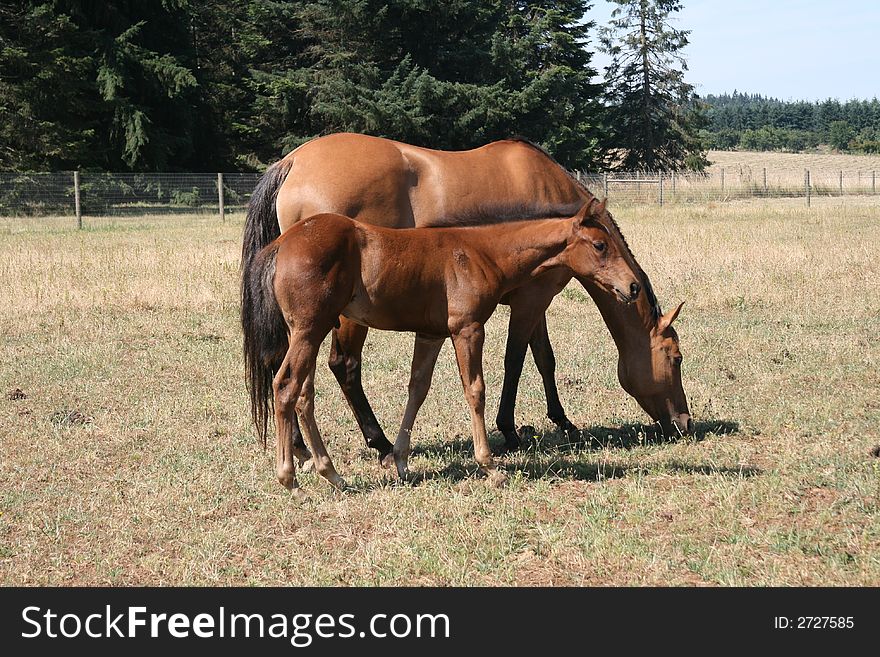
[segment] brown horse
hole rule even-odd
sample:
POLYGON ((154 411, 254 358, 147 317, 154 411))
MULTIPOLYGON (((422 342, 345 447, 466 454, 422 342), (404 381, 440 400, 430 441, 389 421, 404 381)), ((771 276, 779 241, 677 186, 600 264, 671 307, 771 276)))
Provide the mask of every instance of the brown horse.
MULTIPOLYGON (((371 136, 343 133, 322 137, 306 143, 269 168, 255 190, 248 211, 242 254, 243 280, 247 275, 257 252, 281 233, 310 215, 335 211, 365 223, 396 228, 487 223, 505 217, 533 218, 570 215, 594 196, 538 147, 521 140, 505 140, 466 152, 435 151, 371 136)), ((667 433, 688 432, 692 426, 681 380, 681 355, 672 323, 682 306, 665 315, 661 312, 648 278, 640 268, 612 217, 607 213, 600 220, 640 276, 643 293, 634 305, 620 306, 614 297, 595 285, 587 287, 615 341, 619 352, 618 377, 623 387, 667 433)), ((565 430, 573 429, 561 405, 555 381, 555 362, 544 313, 556 290, 537 279, 502 298, 511 308, 505 362, 505 372, 497 423, 510 449, 518 444, 513 408, 526 350, 530 346, 545 387, 548 417, 565 430)), ((378 450, 380 459, 391 453, 392 447, 380 427, 361 387, 361 354, 368 328, 341 317, 339 328, 334 329, 329 363, 369 445, 378 450)), ((413 373, 425 371, 435 347, 417 339, 413 373)), ((258 425, 267 421, 265 408, 262 418, 255 416, 258 425)), ((295 438, 299 446, 303 443, 295 426, 295 438)), ((251 389, 252 401, 261 393, 251 389)), ((243 294, 243 307, 250 302, 243 294)))
MULTIPOLYGON (((641 291, 637 272, 632 270, 606 229, 594 217, 604 215, 604 204, 594 200, 569 220, 551 219, 469 227, 397 230, 366 225, 337 214, 316 215, 292 227, 258 254, 246 276, 249 297, 262 312, 246 316, 246 336, 251 362, 257 364, 266 397, 258 401, 265 406, 269 404, 267 382, 271 379, 275 410, 277 477, 286 488, 298 489, 293 455, 302 461, 308 456, 294 443, 293 416, 298 416, 318 472, 339 489, 345 485, 329 458, 314 418, 314 373, 319 346, 342 317, 359 324, 385 330, 410 331, 435 342, 451 336, 466 397, 470 407, 475 459, 492 481, 504 480, 495 468, 489 447, 483 415, 485 394, 482 363, 484 325, 505 294, 538 279, 550 278, 562 271, 566 281, 575 275, 583 284, 601 287, 624 303, 634 301, 641 291), (271 366, 280 354, 285 354, 276 373, 271 366)), ((410 432, 402 432, 393 449, 399 477, 406 478, 410 432)))

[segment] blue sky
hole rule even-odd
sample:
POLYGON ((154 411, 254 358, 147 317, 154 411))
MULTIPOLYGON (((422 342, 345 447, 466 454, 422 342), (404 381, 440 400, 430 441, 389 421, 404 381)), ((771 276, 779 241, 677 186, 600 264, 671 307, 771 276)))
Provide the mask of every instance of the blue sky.
MULTIPOLYGON (((683 0, 684 9, 676 15, 675 25, 680 29, 691 30, 690 43, 685 52, 689 69, 685 79, 695 86, 699 94, 739 91, 764 94, 785 100, 838 98, 843 101, 852 98, 868 99, 880 96, 880 0, 683 0)), ((606 0, 595 0, 587 18, 606 25, 614 5, 606 0)), ((600 73, 608 60, 603 54, 597 53, 593 61, 600 73)))

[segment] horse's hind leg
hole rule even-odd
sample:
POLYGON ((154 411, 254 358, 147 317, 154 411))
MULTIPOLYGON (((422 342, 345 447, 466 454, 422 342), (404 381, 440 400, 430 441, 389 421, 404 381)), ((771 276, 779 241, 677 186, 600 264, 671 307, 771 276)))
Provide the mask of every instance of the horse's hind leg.
POLYGON ((328 454, 316 422, 314 414, 314 387, 315 359, 313 358, 296 403, 296 411, 302 422, 303 433, 311 449, 314 465, 319 474, 329 481, 333 486, 341 490, 346 489, 346 483, 337 472, 328 454))
POLYGON ((556 363, 547 328, 546 314, 542 314, 531 336, 529 342, 535 362, 543 381, 547 403, 547 417, 571 437, 576 436, 578 432, 577 427, 571 423, 567 417, 560 400, 555 378, 556 363))
POLYGON ((295 402, 298 397, 302 381, 298 382, 291 365, 294 354, 294 346, 291 345, 273 381, 276 433, 276 472, 279 482, 286 488, 299 495, 302 495, 296 477, 296 467, 293 457, 296 452, 294 445, 294 424, 296 420, 295 402))
POLYGON ((367 399, 362 386, 361 374, 362 352, 368 329, 344 318, 339 317, 339 328, 333 330, 329 364, 354 415, 368 447, 375 449, 379 452, 378 456, 380 463, 392 452, 392 445, 387 439, 367 399))
POLYGON ((308 472, 311 462, 311 455, 304 441, 299 424, 298 416, 294 413, 291 418, 290 449, 297 459, 299 467, 308 472))
POLYGON ((418 412, 426 397, 430 387, 436 361, 443 344, 446 338, 433 338, 417 334, 415 340, 410 379, 408 389, 408 399, 400 429, 393 448, 393 454, 399 477, 404 480, 408 474, 408 458, 410 451, 411 432, 418 412))

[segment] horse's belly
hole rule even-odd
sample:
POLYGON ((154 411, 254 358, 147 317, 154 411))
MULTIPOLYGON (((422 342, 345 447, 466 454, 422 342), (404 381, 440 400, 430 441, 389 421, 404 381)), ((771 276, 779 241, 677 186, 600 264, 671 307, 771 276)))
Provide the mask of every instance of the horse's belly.
POLYGON ((393 299, 378 303, 364 295, 356 295, 352 300, 343 310, 342 315, 354 322, 375 329, 408 332, 416 332, 434 335, 448 335, 448 328, 445 321, 429 309, 419 304, 417 299, 393 299))

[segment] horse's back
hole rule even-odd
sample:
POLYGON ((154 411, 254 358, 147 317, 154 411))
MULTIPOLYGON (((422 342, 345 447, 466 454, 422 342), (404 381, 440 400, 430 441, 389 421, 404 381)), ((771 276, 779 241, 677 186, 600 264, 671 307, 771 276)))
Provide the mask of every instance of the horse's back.
POLYGON ((370 136, 347 133, 338 133, 319 138, 308 142, 286 156, 291 163, 289 172, 277 195, 276 208, 282 232, 303 219, 320 213, 336 213, 357 219, 362 222, 393 227, 404 227, 414 225, 409 197, 409 171, 407 162, 394 142, 370 136))
POLYGON ((574 212, 583 201, 584 193, 558 164, 534 146, 518 140, 497 141, 468 151, 439 151, 367 135, 340 133, 318 138, 289 153, 290 171, 278 194, 276 207, 282 231, 309 216, 324 212, 340 213, 364 223, 394 228, 451 225, 514 217, 527 218, 574 212))

